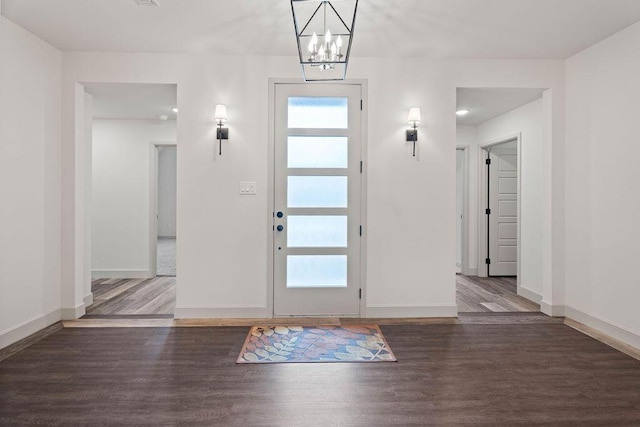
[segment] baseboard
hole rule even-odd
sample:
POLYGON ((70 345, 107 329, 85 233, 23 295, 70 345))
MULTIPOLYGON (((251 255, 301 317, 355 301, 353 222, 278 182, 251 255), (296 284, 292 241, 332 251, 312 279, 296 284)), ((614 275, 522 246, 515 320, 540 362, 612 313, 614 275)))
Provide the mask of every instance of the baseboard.
POLYGON ((534 292, 523 287, 518 287, 517 292, 517 294, 529 300, 538 304, 541 304, 542 300, 542 295, 540 295, 534 292))
POLYGON ((132 279, 141 278, 151 278, 152 276, 150 270, 121 270, 110 269, 106 270, 92 270, 91 279, 113 278, 128 278, 132 279))
POLYGON ((463 267, 462 272, 463 275, 468 276, 477 276, 478 272, 478 269, 476 268, 463 267))
POLYGON ((217 318, 269 318, 273 317, 273 313, 266 307, 219 307, 203 308, 181 307, 176 307, 174 313, 174 318, 179 319, 217 318))
MULTIPOLYGON (((640 335, 634 333, 623 328, 571 307, 567 306, 565 310, 565 316, 571 321, 577 322, 586 326, 598 332, 621 342, 635 349, 640 352, 640 335)), ((599 339, 597 336, 593 338, 599 339)))
POLYGON ((549 316, 556 317, 565 317, 565 305, 553 305, 548 303, 541 299, 540 304, 541 312, 549 316))
POLYGON ((81 317, 85 314, 85 305, 84 303, 74 308, 63 308, 60 310, 61 314, 61 320, 73 320, 77 319, 81 317))
POLYGON ((453 304, 449 305, 443 304, 444 305, 426 306, 367 306, 363 315, 363 317, 372 318, 398 318, 421 317, 457 317, 457 305, 453 304))
POLYGON ((89 293, 89 294, 85 296, 83 300, 85 307, 87 307, 93 304, 93 293, 89 293))
POLYGON ((61 310, 57 309, 49 313, 37 316, 21 323, 15 326, 0 332, 0 348, 4 348, 37 332, 61 320, 61 310))
POLYGON ((158 238, 169 238, 176 239, 176 236, 174 235, 170 236, 158 236, 158 238))

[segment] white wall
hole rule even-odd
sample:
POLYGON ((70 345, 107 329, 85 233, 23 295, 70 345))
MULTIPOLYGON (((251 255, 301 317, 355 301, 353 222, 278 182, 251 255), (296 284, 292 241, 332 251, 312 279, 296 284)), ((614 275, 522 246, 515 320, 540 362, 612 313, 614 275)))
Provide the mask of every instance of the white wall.
MULTIPOLYGON (((519 223, 520 227, 520 259, 518 283, 520 293, 524 288, 524 295, 539 303, 542 297, 543 245, 542 237, 544 230, 543 191, 543 173, 544 127, 543 100, 539 99, 523 106, 482 123, 477 126, 477 138, 479 146, 520 133, 521 137, 521 145, 519 154, 520 162, 520 187, 519 191, 520 213, 519 223)), ((484 225, 475 223, 476 228, 484 225)))
POLYGON ((158 152, 158 230, 157 232, 159 237, 176 237, 176 207, 177 149, 174 147, 159 147, 158 152))
POLYGON ((150 155, 152 142, 167 142, 176 141, 176 121, 136 120, 93 120, 92 209, 92 277, 148 277, 150 269, 149 245, 150 209, 150 155))
POLYGON ((567 125, 566 129, 567 155, 565 174, 566 184, 566 282, 567 316, 602 330, 640 349, 640 278, 634 269, 640 256, 640 192, 638 188, 640 181, 640 142, 638 127, 640 87, 640 24, 636 24, 623 31, 578 54, 567 61, 567 125))
POLYGON ((60 319, 60 211, 61 207, 60 192, 61 97, 62 57, 59 51, 1 16, 0 21, 0 202, 0 349, 60 319))
MULTIPOLYGON (((64 125, 65 161, 73 164, 81 159, 76 154, 77 137, 73 135, 76 82, 178 83, 180 157, 178 161, 177 226, 180 230, 177 265, 180 272, 176 312, 177 317, 210 316, 272 316, 267 274, 271 208, 267 206, 268 170, 268 98, 270 77, 301 78, 295 57, 162 55, 154 54, 70 53, 64 55, 64 125), (224 156, 217 156, 214 142, 215 126, 211 118, 216 102, 228 105, 231 140, 225 143, 224 156), (257 196, 245 197, 238 195, 239 181, 257 181, 257 196)), ((554 145, 562 146, 564 133, 557 130, 563 116, 562 102, 564 70, 562 61, 444 61, 353 58, 348 77, 367 80, 369 89, 364 111, 368 119, 365 167, 367 174, 367 217, 364 240, 367 254, 364 315, 452 315, 456 314, 454 265, 455 253, 455 87, 553 87, 559 91, 554 100, 554 145), (412 157, 404 138, 408 106, 421 105, 423 116, 417 159, 412 157)), ((65 304, 75 304, 73 289, 67 289, 65 304)), ((64 271, 73 271, 73 259, 65 259, 64 271)), ((74 181, 73 170, 65 171, 65 181, 74 181)), ((558 252, 550 247, 548 252, 555 258, 558 252)), ((63 249, 74 249, 69 241, 63 249)), ((72 212, 67 220, 76 221, 72 212)), ((79 201, 67 199, 71 206, 79 201)))

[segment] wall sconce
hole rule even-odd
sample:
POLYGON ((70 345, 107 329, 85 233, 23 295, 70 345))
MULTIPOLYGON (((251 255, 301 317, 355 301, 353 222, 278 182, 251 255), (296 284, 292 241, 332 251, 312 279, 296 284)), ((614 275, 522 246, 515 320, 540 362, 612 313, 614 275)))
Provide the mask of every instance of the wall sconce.
POLYGON ((219 155, 222 155, 221 146, 222 140, 229 140, 229 133, 228 128, 223 128, 223 123, 227 122, 228 119, 227 114, 226 105, 219 104, 215 106, 214 120, 218 121, 217 138, 219 141, 219 155))
POLYGON ((415 152, 416 142, 418 139, 417 125, 421 122, 421 113, 419 107, 411 107, 409 111, 408 118, 408 123, 412 124, 413 128, 406 130, 406 141, 413 141, 413 157, 415 157, 415 152))

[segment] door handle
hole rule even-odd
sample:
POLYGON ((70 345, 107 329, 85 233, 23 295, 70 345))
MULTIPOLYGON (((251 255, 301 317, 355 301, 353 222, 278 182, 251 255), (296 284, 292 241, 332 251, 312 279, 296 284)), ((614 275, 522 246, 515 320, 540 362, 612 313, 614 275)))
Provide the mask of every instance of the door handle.
POLYGON ((278 229, 276 230, 280 232, 284 230, 284 226, 283 225, 279 225, 275 228, 278 229))

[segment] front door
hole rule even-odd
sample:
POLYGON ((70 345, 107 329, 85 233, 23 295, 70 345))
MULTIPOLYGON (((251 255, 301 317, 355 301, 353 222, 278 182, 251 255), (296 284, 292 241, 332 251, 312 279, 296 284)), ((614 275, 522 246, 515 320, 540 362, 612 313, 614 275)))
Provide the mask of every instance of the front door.
POLYGON ((273 220, 274 286, 274 316, 323 316, 332 315, 359 316, 361 208, 360 204, 361 172, 361 86, 350 84, 275 84, 275 171, 273 220))

